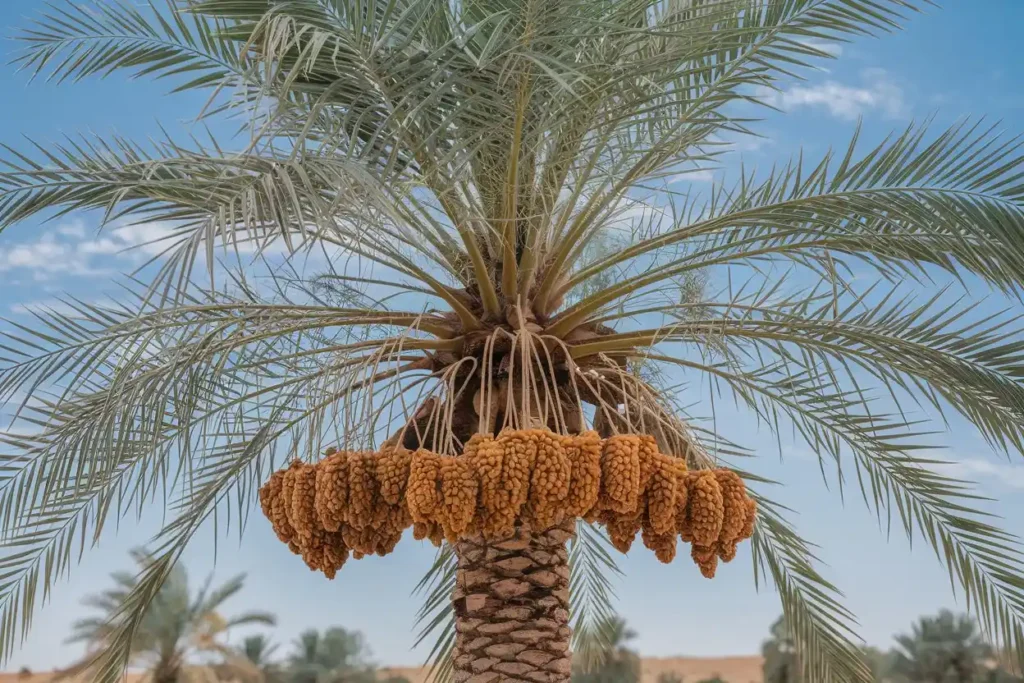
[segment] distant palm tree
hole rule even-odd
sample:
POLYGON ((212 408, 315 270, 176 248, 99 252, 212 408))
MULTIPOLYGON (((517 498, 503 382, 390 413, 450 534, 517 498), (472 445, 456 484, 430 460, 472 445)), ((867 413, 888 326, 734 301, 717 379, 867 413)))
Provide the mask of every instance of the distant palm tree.
MULTIPOLYGON (((179 564, 174 567, 144 613, 132 640, 130 665, 146 670, 146 680, 155 683, 189 683, 193 681, 207 681, 217 677, 218 672, 235 671, 238 678, 251 678, 252 669, 224 643, 225 634, 233 627, 256 624, 273 625, 276 619, 266 612, 249 612, 229 618, 222 615, 221 609, 225 602, 241 590, 246 575, 238 575, 217 587, 211 587, 212 577, 208 578, 197 592, 193 595, 185 568, 179 564), (216 654, 217 664, 204 664, 196 661, 216 654)), ((74 622, 68 643, 86 643, 88 650, 86 656, 63 673, 70 674, 91 671, 97 653, 108 645, 109 637, 118 630, 129 597, 136 586, 137 578, 132 572, 113 573, 114 588, 88 597, 83 602, 100 613, 96 616, 74 622)), ((151 562, 151 556, 141 548, 130 553, 142 570, 151 562)))
POLYGON ((990 670, 989 664, 993 657, 993 651, 980 632, 975 621, 966 615, 955 615, 947 610, 942 610, 937 617, 923 617, 912 628, 911 634, 903 634, 896 637, 897 647, 893 656, 892 673, 897 681, 912 683, 976 683, 989 680, 990 670))
POLYGON ((611 617, 604 620, 598 627, 605 646, 597 659, 590 662, 579 662, 572 676, 572 683, 637 683, 640 679, 640 657, 626 645, 636 637, 636 632, 628 627, 624 619, 617 617, 611 617))
POLYGON ((368 652, 361 634, 338 627, 328 629, 322 633, 314 629, 303 631, 295 642, 295 652, 289 657, 288 672, 288 680, 294 683, 357 683, 375 681, 376 677, 372 667, 368 660, 368 652))
POLYGON ((261 676, 261 683, 283 683, 286 679, 285 671, 279 662, 272 657, 277 649, 277 645, 272 643, 264 634, 257 634, 245 638, 240 649, 245 658, 254 666, 261 676))
POLYGON ((764 642, 762 646, 762 654, 764 658, 763 671, 765 683, 797 683, 800 679, 800 665, 797 656, 796 646, 790 630, 787 626, 784 618, 780 617, 772 626, 770 630, 770 639, 764 642))
POLYGON ((890 674, 892 670, 894 654, 892 651, 884 651, 877 648, 868 646, 863 649, 863 655, 865 660, 871 668, 873 679, 876 683, 891 680, 890 674))

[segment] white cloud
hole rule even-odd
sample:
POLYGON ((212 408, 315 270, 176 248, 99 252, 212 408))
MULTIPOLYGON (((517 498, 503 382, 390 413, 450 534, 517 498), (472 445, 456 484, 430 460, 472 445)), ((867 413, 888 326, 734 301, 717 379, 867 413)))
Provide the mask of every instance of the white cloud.
POLYGON ((90 265, 89 259, 78 252, 77 245, 73 240, 60 240, 56 231, 32 242, 23 243, 0 249, 0 272, 24 270, 30 272, 36 280, 44 280, 56 274, 73 275, 93 275, 110 273, 109 270, 90 265))
POLYGON ((1024 465, 1019 465, 1006 462, 995 462, 979 458, 969 458, 955 461, 941 467, 942 473, 948 476, 978 481, 980 483, 997 483, 1009 488, 1024 490, 1024 465))
MULTIPOLYGON (((763 147, 775 144, 773 138, 779 134, 775 131, 763 130, 762 135, 746 134, 731 134, 725 137, 715 135, 709 136, 709 143, 716 147, 733 152, 759 152, 763 147)), ((767 90, 760 93, 765 99, 771 100, 774 94, 767 90)))
POLYGON ((85 227, 82 221, 76 219, 68 223, 63 224, 56 229, 56 232, 64 236, 81 239, 84 239, 86 235, 85 227))
POLYGON ((694 170, 683 172, 670 176, 667 180, 668 184, 672 184, 680 182, 712 182, 715 180, 714 171, 706 169, 694 169, 694 170))
POLYGON ((33 241, 12 244, 0 249, 0 272, 25 271, 38 281, 61 275, 83 276, 109 275, 115 272, 111 259, 137 259, 162 253, 171 242, 166 241, 174 236, 174 230, 169 225, 158 223, 141 224, 109 229, 90 238, 82 221, 77 220, 62 224, 33 241))
POLYGON ((844 51, 842 44, 812 39, 807 39, 809 40, 800 41, 802 45, 824 52, 833 57, 841 57, 844 51))
POLYGON ((128 248, 139 251, 148 255, 154 255, 162 253, 175 242, 175 230, 167 224, 159 223, 144 223, 117 228, 111 232, 115 239, 121 242, 128 248))
MULTIPOLYGON (((183 237, 183 233, 171 223, 156 222, 131 225, 109 226, 101 230, 88 229, 79 219, 61 224, 44 232, 35 240, 18 243, 0 242, 0 271, 6 284, 20 280, 53 281, 66 276, 112 276, 125 270, 125 261, 134 266, 173 250, 183 237)), ((283 240, 276 238, 262 250, 264 240, 246 239, 245 234, 238 234, 238 245, 229 243, 226 247, 218 238, 215 253, 218 258, 239 256, 284 257, 289 253, 283 240)))
POLYGON ((889 118, 899 118, 907 116, 909 108, 905 100, 903 90, 889 78, 884 69, 868 69, 861 73, 862 84, 858 87, 829 80, 817 85, 798 85, 784 91, 763 93, 765 101, 784 110, 789 111, 803 107, 826 109, 833 116, 844 119, 854 119, 869 112, 876 111, 889 118))
POLYGON ((10 311, 17 314, 45 313, 56 313, 71 317, 81 317, 82 315, 77 308, 66 302, 59 299, 48 299, 43 300, 12 304, 10 307, 10 311))

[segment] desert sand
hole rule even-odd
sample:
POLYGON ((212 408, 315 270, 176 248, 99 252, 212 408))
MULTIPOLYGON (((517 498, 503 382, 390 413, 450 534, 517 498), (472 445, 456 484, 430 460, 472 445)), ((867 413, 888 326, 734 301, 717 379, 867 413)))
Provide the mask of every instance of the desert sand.
MULTIPOLYGON (((715 657, 686 657, 642 658, 641 683, 656 683, 659 674, 675 672, 683 678, 684 683, 693 683, 718 676, 728 683, 762 683, 762 658, 758 656, 715 657)), ((427 674, 426 670, 417 668, 382 668, 382 673, 391 673, 405 677, 412 683, 425 683, 427 674)), ((8 683, 4 679, 0 679, 0 683, 8 683)))
MULTIPOLYGON (((762 659, 758 656, 738 656, 713 658, 687 657, 647 658, 642 659, 642 676, 641 683, 656 683, 659 674, 674 672, 683 678, 684 683, 693 683, 718 676, 728 683, 762 683, 761 673, 762 659)), ((53 672, 36 672, 28 675, 16 673, 0 673, 0 683, 49 683, 53 678, 53 672)), ((381 668, 382 675, 392 674, 403 676, 413 683, 426 683, 427 671, 422 668, 381 668)), ((125 679, 125 683, 137 683, 142 676, 131 674, 125 679)), ((85 683, 85 679, 64 679, 69 683, 85 683)))

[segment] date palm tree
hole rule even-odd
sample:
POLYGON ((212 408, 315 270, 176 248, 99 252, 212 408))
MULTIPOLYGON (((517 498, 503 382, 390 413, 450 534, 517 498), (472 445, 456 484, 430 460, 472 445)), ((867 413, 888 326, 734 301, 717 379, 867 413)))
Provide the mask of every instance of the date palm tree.
POLYGON ((635 651, 630 648, 629 644, 637 635, 621 617, 611 617, 599 625, 605 646, 599 662, 581 662, 581 670, 572 676, 573 683, 639 683, 641 670, 641 660, 635 651))
MULTIPOLYGON (((9 654, 32 616, 40 590, 72 565, 72 540, 155 498, 173 513, 110 638, 100 680, 119 675, 148 604, 201 524, 243 523, 259 485, 288 458, 316 461, 324 447, 371 448, 390 438, 456 457, 472 435, 505 427, 652 434, 661 448, 699 470, 751 453, 716 422, 690 413, 673 388, 678 381, 705 382, 777 433, 796 434, 840 478, 855 481, 867 506, 930 545, 998 643, 1024 658, 1024 586, 1018 542, 979 509, 975 491, 921 451, 940 444, 946 418, 958 416, 1004 454, 1024 452, 1024 353, 1017 314, 1024 275, 1024 188, 1018 142, 981 122, 914 124, 870 145, 854 130, 848 144, 811 161, 802 153, 765 171, 741 170, 702 195, 687 186, 688 174, 717 165, 728 146, 757 129, 746 108, 771 103, 771 92, 830 54, 821 44, 894 30, 926 0, 175 0, 148 8, 116 0, 62 1, 25 28, 18 65, 59 82, 125 74, 166 80, 175 91, 207 91, 202 117, 240 127, 245 139, 163 139, 147 147, 116 136, 5 148, 0 171, 0 227, 35 217, 95 210, 108 230, 139 222, 163 226, 162 254, 135 275, 117 306, 68 301, 78 312, 54 311, 6 333, 0 400, 14 401, 31 428, 4 435, 0 530, 21 551, 0 558, 0 650, 9 654), (935 292, 934 282, 968 283, 964 297, 935 292), (978 309, 981 295, 1006 296, 1006 310, 978 309)), ((851 614, 815 567, 813 552, 755 476, 747 476, 760 511, 751 547, 756 580, 774 583, 808 680, 870 680, 851 614)), ((601 532, 580 523, 569 554, 557 552, 566 535, 531 532, 527 565, 543 554, 570 582, 574 647, 583 657, 601 647, 598 625, 608 617, 612 561, 601 532)), ((435 657, 450 666, 454 632, 501 619, 486 600, 474 620, 446 599, 460 570, 501 574, 473 544, 445 546, 424 580, 423 637, 436 637, 435 657)), ((568 677, 568 650, 557 643, 559 656, 536 680, 568 677)), ((482 654, 456 658, 456 679, 467 680, 482 654)), ((535 599, 561 605, 564 584, 535 599)))
POLYGON ((764 662, 762 667, 765 683, 800 683, 800 668, 796 652, 796 648, 784 618, 780 617, 772 625, 770 629, 770 638, 762 644, 762 655, 764 662))
POLYGON ((993 651, 980 632, 975 621, 967 615, 956 615, 946 609, 933 617, 923 617, 913 626, 911 634, 901 634, 896 637, 897 647, 893 653, 891 671, 897 681, 913 682, 962 683, 972 683, 988 679, 993 662, 993 651))
POLYGON ((300 634, 293 647, 293 652, 288 661, 288 670, 289 678, 292 683, 365 683, 375 681, 376 676, 367 659, 366 647, 361 634, 338 627, 328 629, 322 633, 314 629, 307 630, 300 634))
POLYGON ((274 655, 277 649, 277 645, 271 643, 268 637, 262 634, 256 634, 245 638, 240 649, 241 654, 256 670, 260 679, 260 683, 286 683, 287 678, 281 663, 275 660, 274 655))
MULTIPOLYGON (((274 625, 274 616, 263 612, 250 612, 231 617, 222 615, 223 604, 238 593, 244 585, 244 574, 215 587, 209 579, 196 591, 190 586, 185 568, 180 564, 173 567, 166 580, 145 610, 130 646, 130 664, 145 671, 145 679, 157 683, 184 683, 216 680, 218 671, 228 673, 239 680, 255 680, 259 673, 233 651, 224 641, 229 628, 256 624, 274 625), (198 660, 211 656, 215 659, 207 663, 198 660)), ((84 603, 98 611, 98 615, 74 622, 68 643, 86 643, 88 652, 84 659, 67 669, 68 674, 91 670, 96 660, 96 653, 110 646, 112 637, 116 637, 118 620, 137 585, 136 573, 120 572, 112 575, 114 588, 88 597, 84 603)), ((132 554, 139 568, 144 568, 153 558, 144 550, 135 550, 132 554)))

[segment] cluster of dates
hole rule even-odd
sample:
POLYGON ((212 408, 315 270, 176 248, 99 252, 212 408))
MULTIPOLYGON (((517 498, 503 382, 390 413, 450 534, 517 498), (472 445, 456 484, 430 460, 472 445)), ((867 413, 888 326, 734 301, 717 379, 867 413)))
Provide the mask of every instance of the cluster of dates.
POLYGON ((638 533, 662 563, 674 560, 678 539, 691 544, 691 555, 705 577, 713 577, 720 559, 728 563, 735 555, 737 544, 752 534, 757 509, 738 474, 728 469, 687 471, 685 461, 659 452, 653 436, 619 434, 602 440, 594 431, 568 436, 541 429, 504 431, 496 436, 476 434, 459 456, 445 456, 423 449, 387 448, 377 452, 330 450, 317 465, 296 461, 274 474, 260 490, 260 504, 280 540, 302 557, 309 567, 332 578, 350 557, 390 554, 410 525, 417 539, 427 538, 437 545, 473 535, 495 540, 510 537, 518 524, 542 531, 573 517, 604 525, 615 548, 627 553, 638 533))

